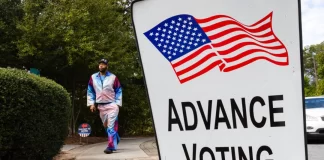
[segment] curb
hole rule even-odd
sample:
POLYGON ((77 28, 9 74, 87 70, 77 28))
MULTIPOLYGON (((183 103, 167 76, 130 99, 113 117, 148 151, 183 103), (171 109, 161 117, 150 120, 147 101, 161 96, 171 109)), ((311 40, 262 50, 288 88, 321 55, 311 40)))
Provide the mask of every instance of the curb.
POLYGON ((156 144, 155 140, 149 140, 141 144, 140 145, 139 147, 149 156, 152 157, 157 157, 158 159, 158 153, 156 144))

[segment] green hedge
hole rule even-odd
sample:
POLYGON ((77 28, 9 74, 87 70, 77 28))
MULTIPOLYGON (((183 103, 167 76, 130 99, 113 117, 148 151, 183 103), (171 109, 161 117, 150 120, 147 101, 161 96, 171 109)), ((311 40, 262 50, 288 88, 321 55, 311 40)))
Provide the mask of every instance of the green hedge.
POLYGON ((0 159, 48 160, 55 156, 59 151, 64 142, 64 140, 68 133, 68 122, 71 105, 71 101, 68 93, 63 87, 51 80, 31 74, 21 70, 0 68, 0 159))

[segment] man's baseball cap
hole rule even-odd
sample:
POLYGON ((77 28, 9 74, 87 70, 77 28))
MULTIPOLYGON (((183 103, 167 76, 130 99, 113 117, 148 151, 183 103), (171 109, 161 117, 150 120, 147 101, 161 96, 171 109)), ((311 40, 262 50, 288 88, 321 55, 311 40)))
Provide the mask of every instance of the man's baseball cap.
POLYGON ((106 59, 101 59, 99 62, 99 64, 102 63, 106 64, 107 66, 108 62, 106 59))

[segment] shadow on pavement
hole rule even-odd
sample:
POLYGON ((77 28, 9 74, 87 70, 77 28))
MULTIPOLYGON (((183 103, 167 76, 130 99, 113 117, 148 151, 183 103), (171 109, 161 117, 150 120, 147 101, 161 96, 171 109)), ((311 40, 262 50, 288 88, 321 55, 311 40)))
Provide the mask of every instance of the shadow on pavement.
POLYGON ((324 139, 309 139, 308 142, 308 144, 315 144, 324 145, 324 139))

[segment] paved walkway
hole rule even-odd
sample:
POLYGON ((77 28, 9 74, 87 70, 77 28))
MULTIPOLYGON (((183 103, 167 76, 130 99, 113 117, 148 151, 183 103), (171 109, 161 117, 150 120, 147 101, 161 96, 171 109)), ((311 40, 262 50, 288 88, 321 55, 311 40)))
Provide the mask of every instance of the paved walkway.
POLYGON ((158 154, 157 147, 156 143, 154 139, 150 140, 140 144, 140 148, 149 156, 158 158, 158 154))
POLYGON ((73 156, 77 160, 133 160, 158 160, 158 154, 154 136, 153 138, 122 138, 120 142, 118 147, 119 149, 115 152, 112 154, 106 154, 102 151, 107 147, 107 142, 89 145, 79 147, 77 146, 65 146, 61 149, 64 151, 68 151, 68 153, 73 155, 73 156))

